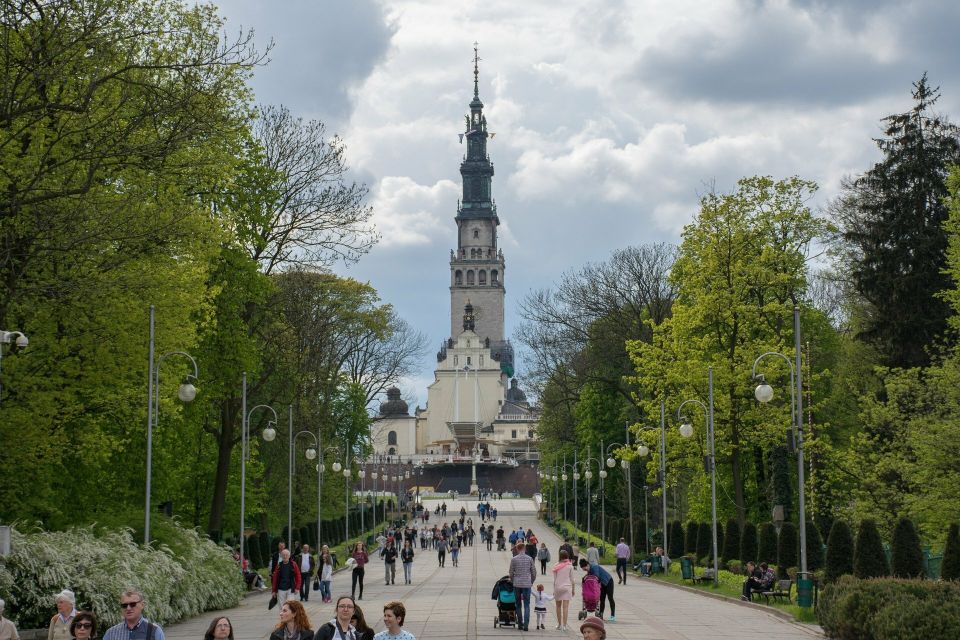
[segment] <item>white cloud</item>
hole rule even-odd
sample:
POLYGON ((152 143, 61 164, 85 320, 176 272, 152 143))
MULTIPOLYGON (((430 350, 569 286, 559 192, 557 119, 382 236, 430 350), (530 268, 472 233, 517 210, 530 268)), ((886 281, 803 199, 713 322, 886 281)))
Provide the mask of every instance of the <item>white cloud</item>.
POLYGON ((419 184, 407 176, 387 176, 380 179, 372 204, 374 211, 374 221, 382 237, 381 246, 387 247, 430 244, 445 236, 448 232, 444 211, 460 191, 457 184, 449 180, 440 180, 431 186, 419 184))

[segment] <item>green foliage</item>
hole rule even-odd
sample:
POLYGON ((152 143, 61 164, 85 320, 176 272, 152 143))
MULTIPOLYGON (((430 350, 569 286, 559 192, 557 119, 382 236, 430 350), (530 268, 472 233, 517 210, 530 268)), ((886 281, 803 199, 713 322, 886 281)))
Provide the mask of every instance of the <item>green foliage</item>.
POLYGON ((790 455, 785 444, 772 447, 770 456, 771 476, 771 502, 775 505, 782 505, 784 509, 784 518, 790 520, 793 516, 793 492, 791 480, 790 455))
POLYGON ((960 627, 960 585, 953 583, 934 583, 929 581, 886 579, 860 579, 846 576, 827 586, 820 597, 817 613, 819 623, 828 637, 840 640, 858 640, 924 638, 948 639, 956 637, 956 629, 960 627))
POLYGON ((721 556, 722 562, 725 564, 732 560, 741 559, 740 555, 741 537, 738 523, 735 518, 730 518, 727 522, 725 530, 724 544, 721 556))
POLYGON ((787 578, 787 569, 799 566, 799 539, 797 527, 791 522, 784 522, 779 533, 777 549, 777 559, 778 573, 781 578, 787 578))
POLYGON ((946 329, 949 307, 939 296, 951 286, 945 267, 947 240, 944 224, 948 217, 946 176, 950 166, 960 162, 960 131, 932 110, 939 97, 939 89, 930 86, 925 75, 913 85, 914 106, 910 111, 885 117, 885 137, 875 140, 884 157, 862 176, 844 185, 844 193, 833 207, 848 246, 845 264, 858 292, 866 302, 860 335, 878 348, 887 366, 900 367, 925 366, 929 361, 929 349, 946 329))
POLYGON ((949 528, 945 544, 941 567, 941 579, 945 580, 954 581, 960 580, 960 524, 952 523, 949 528))
POLYGON ((8 611, 15 610, 22 628, 45 627, 50 614, 50 595, 69 585, 76 592, 78 608, 91 608, 105 626, 120 622, 120 613, 115 604, 124 587, 135 586, 144 592, 150 619, 162 624, 197 615, 207 610, 229 608, 238 604, 245 590, 240 574, 228 548, 216 544, 194 531, 157 519, 158 537, 170 542, 154 548, 137 546, 129 530, 101 530, 96 532, 91 528, 77 528, 56 532, 41 531, 28 533, 13 530, 13 554, 0 560, 0 584, 9 584, 8 611))
POLYGON ((766 522, 760 525, 759 536, 759 542, 757 556, 757 562, 761 563, 766 562, 770 564, 776 564, 778 555, 778 538, 776 528, 772 522, 766 522))
POLYGON ((741 542, 738 557, 743 562, 756 561, 758 554, 758 541, 756 525, 749 521, 745 523, 741 536, 741 542))
POLYGON ((856 541, 854 553, 853 572, 857 578, 872 578, 885 577, 889 575, 889 571, 881 537, 875 522, 869 518, 861 522, 856 541))
POLYGON ((670 523, 669 534, 669 543, 670 547, 668 556, 672 557, 678 557, 684 553, 684 530, 682 522, 678 520, 675 520, 670 523))
POLYGON ((710 558, 712 550, 712 529, 710 524, 701 522, 698 526, 696 549, 696 555, 698 559, 710 558))
POLYGON ((854 542, 851 530, 845 521, 839 519, 835 520, 828 536, 825 572, 825 581, 834 582, 844 575, 853 575, 854 542))
POLYGON ((807 520, 805 529, 806 533, 807 567, 810 572, 816 572, 824 567, 824 556, 823 541, 819 529, 814 522, 807 520))
POLYGON ((685 532, 683 548, 684 554, 696 554, 697 550, 697 538, 699 531, 699 523, 692 520, 687 523, 685 532))
POLYGON ((896 525, 891 542, 891 562, 892 576, 900 578, 916 578, 924 576, 924 564, 920 540, 912 521, 906 518, 901 518, 896 525))

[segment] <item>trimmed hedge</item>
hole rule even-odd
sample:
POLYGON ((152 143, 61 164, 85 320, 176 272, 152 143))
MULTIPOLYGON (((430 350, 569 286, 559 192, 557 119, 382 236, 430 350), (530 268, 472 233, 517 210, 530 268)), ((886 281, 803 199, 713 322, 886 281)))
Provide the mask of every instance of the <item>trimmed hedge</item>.
POLYGON ((853 575, 854 543, 851 530, 844 520, 834 520, 828 537, 825 576, 826 582, 834 582, 843 575, 853 575))
POLYGON ((697 548, 697 539, 699 528, 698 522, 693 521, 687 522, 685 537, 684 535, 683 550, 684 554, 696 554, 697 548))
POLYGON ((734 560, 740 560, 740 541, 741 539, 739 526, 736 518, 730 518, 727 523, 725 530, 724 545, 722 549, 721 557, 724 564, 734 560))
POLYGON ((672 557, 678 557, 682 555, 684 544, 684 532, 682 523, 678 520, 671 521, 669 532, 669 555, 672 557))
POLYGON ((712 528, 710 524, 701 522, 698 526, 698 530, 696 548, 696 555, 698 559, 702 560, 710 557, 712 548, 712 528))
POLYGON ((824 567, 824 558, 823 541, 819 529, 813 521, 809 520, 806 523, 806 539, 807 561, 807 567, 810 572, 816 572, 824 567))
POLYGON ((757 557, 758 544, 757 529, 755 524, 749 521, 745 523, 741 536, 741 540, 739 558, 743 563, 750 561, 756 561, 757 557))
POLYGON ((863 580, 844 575, 835 583, 826 586, 820 597, 817 612, 818 620, 827 637, 842 640, 897 640, 911 638, 923 638, 927 640, 946 640, 955 638, 960 625, 960 585, 955 583, 883 578, 863 580))
POLYGON ((778 576, 782 579, 786 579, 788 576, 787 570, 791 568, 795 568, 799 566, 799 537, 797 527, 791 522, 785 522, 782 526, 779 535, 778 541, 777 558, 778 576))
POLYGON ((960 526, 955 523, 950 525, 947 538, 945 545, 941 568, 941 578, 944 580, 950 580, 955 581, 960 580, 960 526))
POLYGON ((859 578, 867 578, 884 577, 889 575, 889 569, 884 551, 881 537, 875 522, 870 519, 866 519, 861 522, 855 546, 853 567, 855 576, 859 578))
POLYGON ((900 518, 893 533, 891 544, 891 554, 892 576, 902 578, 913 578, 925 576, 923 557, 920 540, 912 521, 906 518, 900 518))
POLYGON ((759 533, 759 544, 757 558, 758 563, 766 562, 769 564, 777 564, 777 551, 778 539, 776 529, 772 522, 766 522, 761 525, 759 533))

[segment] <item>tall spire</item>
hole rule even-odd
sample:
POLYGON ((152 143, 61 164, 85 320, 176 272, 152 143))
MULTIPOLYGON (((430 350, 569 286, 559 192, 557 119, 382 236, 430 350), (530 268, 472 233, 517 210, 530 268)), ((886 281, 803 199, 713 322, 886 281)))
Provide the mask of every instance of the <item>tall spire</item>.
POLYGON ((479 100, 478 81, 479 72, 478 67, 478 63, 480 59, 478 55, 478 42, 474 41, 474 99, 479 100))

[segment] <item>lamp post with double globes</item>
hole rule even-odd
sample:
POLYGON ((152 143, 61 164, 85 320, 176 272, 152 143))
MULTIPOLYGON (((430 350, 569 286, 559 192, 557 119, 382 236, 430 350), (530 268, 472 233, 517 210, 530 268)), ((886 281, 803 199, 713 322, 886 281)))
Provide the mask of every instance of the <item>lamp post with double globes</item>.
POLYGON ((169 352, 160 356, 154 365, 155 345, 155 332, 154 305, 149 306, 148 387, 148 401, 146 463, 145 516, 144 544, 149 544, 150 533, 152 479, 152 460, 153 426, 155 418, 159 420, 160 384, 159 372, 161 364, 167 358, 177 356, 188 359, 193 368, 193 375, 188 374, 178 387, 178 397, 181 402, 188 403, 193 401, 196 396, 196 389, 192 382, 198 379, 198 369, 196 361, 187 352, 177 351, 169 352), (154 386, 156 391, 154 396, 154 386))
MULTIPOLYGON (((665 401, 661 399, 661 423, 659 429, 660 436, 659 445, 659 472, 662 495, 662 534, 664 554, 669 557, 667 509, 666 456, 666 435, 665 412, 665 401)), ((650 452, 650 448, 642 442, 637 449, 638 455, 644 459, 650 452)), ((658 429, 655 427, 641 427, 641 431, 658 429)), ((646 513, 646 484, 644 490, 645 513, 646 513)), ((645 535, 645 539, 649 542, 649 535, 645 535)), ((645 515, 645 524, 649 530, 645 515)))
MULTIPOLYGON (((325 448, 318 447, 319 459, 316 467, 319 475, 318 504, 318 512, 319 510, 319 505, 322 505, 322 490, 324 475, 326 472, 326 466, 324 462, 328 452, 332 452, 334 457, 334 462, 331 469, 336 473, 340 471, 342 467, 336 459, 340 454, 339 449, 335 446, 329 446, 325 448)), ((322 545, 322 538, 320 530, 320 517, 318 514, 318 546, 322 545)))
MULTIPOLYGON (((795 364, 785 355, 778 352, 766 352, 757 357, 752 367, 752 378, 760 382, 755 390, 755 396, 758 401, 765 404, 771 401, 774 395, 773 388, 766 383, 763 375, 757 373, 757 367, 761 360, 771 356, 783 359, 790 368, 791 406, 791 419, 796 442, 798 473, 798 510, 800 546, 800 567, 798 580, 806 580, 808 575, 806 535, 804 445, 802 410, 802 386, 801 343, 799 309, 796 305, 793 310, 794 330, 795 364)), ((803 606, 810 606, 806 597, 802 604, 798 586, 798 605, 803 606)))
POLYGON ((241 568, 244 562, 245 520, 245 494, 246 462, 249 446, 249 430, 250 418, 256 410, 263 409, 268 410, 273 416, 273 420, 269 421, 265 430, 273 428, 278 423, 278 417, 276 412, 271 406, 262 404, 247 410, 247 372, 244 371, 242 377, 242 400, 241 451, 241 484, 239 546, 240 558, 240 564, 241 568))
MULTIPOLYGON (((631 554, 635 552, 635 543, 632 492, 632 478, 629 460, 626 458, 620 458, 620 467, 624 470, 627 487, 627 494, 628 516, 630 543, 631 554)), ((614 447, 618 447, 629 451, 630 447, 629 438, 629 423, 627 423, 626 432, 626 443, 611 443, 607 445, 604 453, 607 457, 606 464, 609 469, 616 468, 617 462, 610 453, 610 449, 614 447)))
POLYGON ((695 404, 701 407, 705 413, 708 447, 708 454, 707 458, 711 477, 712 538, 714 579, 714 585, 718 584, 718 546, 717 523, 716 472, 715 438, 714 431, 713 400, 713 374, 712 365, 708 369, 708 395, 709 399, 708 406, 698 399, 688 399, 681 403, 677 411, 677 419, 681 422, 680 431, 681 437, 690 438, 694 432, 694 428, 681 413, 684 406, 688 404, 695 404))
MULTIPOLYGON (((605 476, 603 469, 603 464, 601 460, 590 456, 590 448, 588 444, 587 451, 587 456, 582 462, 584 469, 584 474, 586 494, 587 518, 587 537, 590 538, 591 534, 591 505, 592 501, 591 488, 591 480, 593 477, 593 465, 596 465, 598 471, 601 475, 601 478, 605 476)), ((600 493, 602 502, 602 479, 600 493)))

